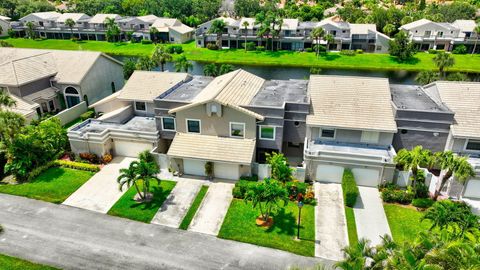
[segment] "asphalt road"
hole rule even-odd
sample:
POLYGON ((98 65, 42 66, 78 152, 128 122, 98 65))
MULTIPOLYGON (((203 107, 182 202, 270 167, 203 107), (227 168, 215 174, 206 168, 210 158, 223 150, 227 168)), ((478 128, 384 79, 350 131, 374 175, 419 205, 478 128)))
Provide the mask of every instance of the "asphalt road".
POLYGON ((299 256, 286 252, 217 238, 212 236, 156 225, 137 222, 63 205, 57 205, 15 196, 0 194, 0 222, 6 231, 0 236, 0 253, 23 258, 31 261, 50 265, 65 269, 287 269, 291 266, 310 266, 322 262, 318 259, 299 256))

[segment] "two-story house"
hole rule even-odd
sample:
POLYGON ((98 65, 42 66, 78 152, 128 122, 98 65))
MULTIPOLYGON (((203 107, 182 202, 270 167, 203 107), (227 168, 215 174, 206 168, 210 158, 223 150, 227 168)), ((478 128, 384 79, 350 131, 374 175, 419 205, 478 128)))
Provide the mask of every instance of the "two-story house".
POLYGON ((0 15, 0 26, 1 30, 0 33, 0 37, 3 37, 8 35, 8 31, 11 29, 10 22, 11 19, 8 17, 0 15))

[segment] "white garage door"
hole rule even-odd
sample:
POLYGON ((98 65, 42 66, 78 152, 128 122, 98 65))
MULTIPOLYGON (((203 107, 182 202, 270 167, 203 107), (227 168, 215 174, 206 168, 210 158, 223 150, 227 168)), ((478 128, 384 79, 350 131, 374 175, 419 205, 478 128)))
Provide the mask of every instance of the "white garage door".
POLYGON ((216 162, 215 164, 214 162, 214 177, 216 178, 234 180, 239 180, 240 176, 239 171, 239 165, 234 164, 220 163, 216 162))
POLYGON ((205 176, 205 162, 200 160, 198 160, 184 159, 183 162, 184 169, 184 173, 189 175, 204 176, 205 176))
POLYGON ((463 197, 474 198, 480 198, 480 179, 471 179, 473 180, 469 180, 465 189, 465 191, 463 197))
POLYGON ((317 166, 316 175, 316 179, 317 181, 326 182, 330 182, 341 183, 342 181, 343 174, 344 170, 344 168, 340 166, 326 165, 319 165, 317 166))
POLYGON ((357 185, 362 186, 376 187, 379 183, 379 174, 380 174, 378 169, 372 169, 358 168, 354 168, 353 167, 352 172, 356 181, 357 185))
POLYGON ((129 141, 119 141, 115 140, 114 145, 114 154, 118 156, 134 157, 138 157, 139 153, 145 150, 152 150, 154 146, 150 143, 135 142, 129 141))

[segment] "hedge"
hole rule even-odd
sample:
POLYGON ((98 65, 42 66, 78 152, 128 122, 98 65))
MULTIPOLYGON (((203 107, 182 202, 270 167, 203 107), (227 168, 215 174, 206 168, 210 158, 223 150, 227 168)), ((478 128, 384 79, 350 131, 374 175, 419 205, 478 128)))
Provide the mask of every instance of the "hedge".
POLYGON ((345 204, 345 205, 349 207, 353 207, 355 205, 357 198, 359 195, 359 190, 355 181, 352 171, 349 169, 345 169, 344 172, 342 180, 342 187, 345 204))
POLYGON ((62 160, 57 160, 53 162, 56 164, 54 165, 59 166, 74 169, 87 171, 96 172, 100 171, 100 168, 96 165, 84 163, 70 161, 62 160))
POLYGON ((432 199, 428 198, 416 198, 418 199, 413 199, 412 204, 414 206, 418 208, 426 209, 427 208, 431 207, 434 203, 434 201, 432 199))

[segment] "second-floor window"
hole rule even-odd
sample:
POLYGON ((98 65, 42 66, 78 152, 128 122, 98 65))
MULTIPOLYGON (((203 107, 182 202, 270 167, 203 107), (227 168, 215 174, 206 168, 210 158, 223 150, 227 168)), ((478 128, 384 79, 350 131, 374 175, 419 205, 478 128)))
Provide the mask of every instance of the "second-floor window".
POLYGON ((201 127, 201 122, 200 120, 192 119, 188 119, 186 120, 187 128, 187 132, 190 133, 200 133, 201 127))
POLYGON ((335 129, 321 129, 320 132, 320 137, 323 138, 328 138, 332 139, 335 138, 335 129))
POLYGON ((146 103, 144 102, 137 102, 139 101, 135 102, 135 110, 138 111, 146 111, 146 103))
POLYGON ((437 36, 439 37, 443 37, 443 32, 438 32, 437 36))
POLYGON ((171 117, 162 117, 162 128, 163 130, 174 131, 176 130, 175 118, 171 117))
POLYGON ((480 141, 468 140, 466 147, 466 150, 473 151, 480 151, 480 141))
POLYGON ((259 138, 262 140, 275 140, 275 134, 276 128, 272 126, 260 126, 259 129, 259 138))
POLYGON ((371 131, 362 131, 361 140, 362 143, 373 144, 375 144, 379 142, 379 132, 371 131))
POLYGON ((245 134, 245 123, 230 122, 230 135, 231 137, 235 137, 244 138, 245 134))

